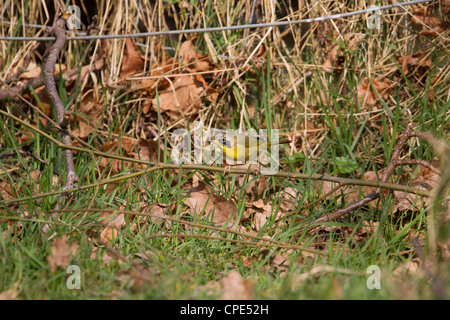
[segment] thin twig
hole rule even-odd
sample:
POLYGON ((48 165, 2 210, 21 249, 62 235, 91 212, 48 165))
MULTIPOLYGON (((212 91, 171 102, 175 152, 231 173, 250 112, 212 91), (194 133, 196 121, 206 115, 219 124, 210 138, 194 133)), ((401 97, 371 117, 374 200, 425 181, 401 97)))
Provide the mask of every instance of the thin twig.
MULTIPOLYGON (((87 152, 93 155, 141 164, 148 166, 148 168, 129 175, 105 180, 95 183, 70 189, 39 194, 31 196, 5 200, 1 202, 5 204, 25 201, 58 194, 74 192, 84 190, 113 182, 115 182, 134 177, 137 177, 154 171, 168 169, 200 170, 233 174, 248 174, 247 169, 226 168, 215 166, 198 164, 182 165, 170 163, 154 163, 139 159, 130 158, 103 152, 87 150, 86 149, 70 145, 65 145, 50 135, 40 130, 28 123, 9 113, 0 110, 0 114, 3 114, 19 122, 28 128, 40 134, 53 142, 60 148, 74 150, 82 152, 87 152)), ((312 174, 296 173, 279 171, 272 176, 291 179, 299 179, 329 181, 346 185, 357 185, 381 188, 406 192, 415 194, 426 197, 431 197, 433 193, 422 190, 416 187, 412 187, 379 181, 351 179, 330 176, 322 174, 312 174)))
MULTIPOLYGON (((197 228, 202 228, 216 231, 229 233, 248 238, 264 242, 264 246, 265 245, 270 242, 270 246, 275 247, 285 248, 306 251, 317 254, 322 255, 327 254, 322 251, 290 244, 261 236, 254 235, 230 229, 225 229, 215 226, 211 225, 207 225, 176 218, 168 216, 162 216, 154 214, 135 211, 120 210, 110 209, 65 209, 63 210, 54 210, 50 211, 51 213, 72 212, 108 212, 129 215, 133 215, 156 218, 158 219, 171 221, 197 228)), ((251 242, 251 244, 255 244, 255 242, 251 242)))
MULTIPOLYGON (((23 155, 28 156, 29 156, 44 164, 49 165, 48 161, 41 159, 40 157, 33 153, 29 151, 25 151, 21 149, 18 149, 18 152, 23 155)), ((18 153, 15 151, 10 151, 12 152, 7 152, 0 154, 0 159, 16 155, 18 153)))
POLYGON ((434 173, 440 175, 441 173, 441 171, 430 163, 422 159, 401 159, 397 161, 398 166, 403 165, 420 165, 427 168, 428 169, 434 173))
MULTIPOLYGON (((20 96, 31 88, 35 89, 44 85, 44 81, 42 77, 40 76, 29 80, 25 83, 21 83, 15 86, 8 89, 0 89, 0 101, 11 99, 9 100, 17 100, 17 96, 20 96)), ((0 84, 6 84, 1 80, 0 80, 0 84)))
MULTIPOLYGON (((419 164, 425 166, 434 172, 440 171, 424 161, 404 160, 400 159, 401 152, 408 139, 412 137, 419 137, 430 141, 436 149, 441 149, 443 150, 447 148, 446 144, 429 133, 416 132, 411 130, 411 123, 406 128, 404 133, 399 139, 392 153, 391 160, 383 173, 381 180, 383 182, 387 182, 389 178, 393 173, 396 167, 405 164, 419 164)), ((358 209, 379 198, 380 194, 380 190, 369 194, 362 199, 351 204, 346 207, 336 211, 332 214, 321 217, 313 221, 310 225, 320 224, 328 221, 337 219, 353 211, 358 209)))

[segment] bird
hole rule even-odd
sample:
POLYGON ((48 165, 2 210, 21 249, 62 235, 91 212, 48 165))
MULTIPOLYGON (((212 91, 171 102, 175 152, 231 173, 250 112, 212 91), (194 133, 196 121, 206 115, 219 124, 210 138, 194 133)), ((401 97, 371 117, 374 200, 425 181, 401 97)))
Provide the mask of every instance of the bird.
POLYGON ((262 138, 257 136, 253 136, 242 134, 238 134, 229 136, 225 135, 216 139, 210 139, 209 141, 222 148, 223 154, 229 162, 245 162, 256 159, 260 151, 269 151, 272 145, 276 145, 285 144, 291 143, 291 140, 286 139, 273 141, 267 141, 262 138))

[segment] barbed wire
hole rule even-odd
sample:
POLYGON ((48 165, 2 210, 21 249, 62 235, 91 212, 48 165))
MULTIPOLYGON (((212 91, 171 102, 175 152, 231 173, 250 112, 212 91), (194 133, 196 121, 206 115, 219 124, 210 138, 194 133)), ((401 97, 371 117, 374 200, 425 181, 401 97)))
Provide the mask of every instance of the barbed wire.
MULTIPOLYGON (((136 38, 142 37, 161 36, 186 34, 216 32, 261 28, 272 27, 279 27, 305 23, 322 22, 324 21, 337 19, 379 11, 384 11, 394 8, 435 1, 436 0, 415 0, 405 2, 397 3, 381 6, 376 6, 369 8, 350 12, 319 17, 296 20, 288 20, 275 22, 251 24, 217 27, 202 28, 179 30, 169 30, 139 33, 125 34, 103 35, 86 35, 70 36, 65 40, 88 40, 111 39, 136 38)), ((0 41, 51 41, 55 40, 55 37, 0 37, 0 41)))

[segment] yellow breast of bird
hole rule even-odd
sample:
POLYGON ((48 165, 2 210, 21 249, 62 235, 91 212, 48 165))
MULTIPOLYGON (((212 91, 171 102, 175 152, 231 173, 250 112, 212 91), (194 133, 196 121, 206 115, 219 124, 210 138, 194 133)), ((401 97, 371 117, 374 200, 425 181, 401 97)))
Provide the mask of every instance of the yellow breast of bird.
POLYGON ((257 140, 251 141, 254 139, 246 139, 245 144, 236 142, 230 147, 223 146, 223 152, 227 159, 232 160, 239 162, 246 162, 250 160, 256 160, 257 155, 258 151, 258 145, 257 140))

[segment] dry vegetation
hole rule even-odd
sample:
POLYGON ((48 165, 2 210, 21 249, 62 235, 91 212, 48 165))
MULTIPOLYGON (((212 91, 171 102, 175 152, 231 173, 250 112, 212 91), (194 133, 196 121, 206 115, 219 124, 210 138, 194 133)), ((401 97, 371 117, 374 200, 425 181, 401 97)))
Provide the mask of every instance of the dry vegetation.
MULTIPOLYGON (((210 298, 448 298, 450 260, 448 190, 450 153, 447 145, 450 111, 449 0, 382 11, 381 29, 368 29, 364 15, 307 24, 240 30, 120 39, 66 41, 55 68, 57 91, 67 111, 63 125, 68 125, 78 182, 64 198, 65 165, 56 116, 42 79, 42 59, 47 42, 21 41, 0 41, 0 189, 0 297, 27 298, 59 297, 210 298), (282 173, 302 173, 315 180, 251 175, 245 169, 212 171, 211 167, 171 167, 172 133, 179 127, 193 132, 194 122, 200 120, 208 127, 224 129, 277 129, 293 141, 280 152, 282 173), (72 292, 56 280, 70 263, 83 266, 83 285, 90 288, 72 292), (366 289, 367 266, 379 265, 386 278, 381 291, 366 289), (363 181, 379 181, 407 187, 408 191, 364 185, 363 181), (18 263, 28 270, 20 277, 13 270, 18 263), (336 181, 319 178, 324 175, 342 178, 336 181), (108 276, 95 273, 99 265, 108 276), (148 166, 148 162, 170 165, 148 166)), ((262 0, 178 1, 98 0, 96 9, 84 5, 82 31, 69 31, 68 36, 130 33, 203 28, 318 17, 364 9, 377 1, 280 1, 262 0)), ((54 7, 44 8, 42 1, 1 1, 0 36, 43 36, 47 31, 29 24, 53 25, 54 7)))

